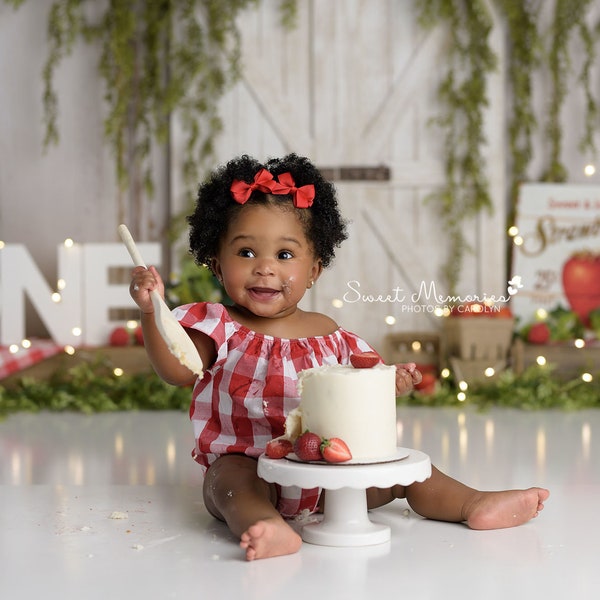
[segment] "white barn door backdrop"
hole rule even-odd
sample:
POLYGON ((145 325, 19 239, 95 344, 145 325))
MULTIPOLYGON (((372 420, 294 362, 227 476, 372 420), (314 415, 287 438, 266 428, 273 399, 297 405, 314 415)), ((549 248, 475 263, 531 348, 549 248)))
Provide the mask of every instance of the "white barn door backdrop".
MULTIPOLYGON (((385 334, 400 331, 436 331, 440 321, 409 298, 424 284, 434 283, 439 294, 448 294, 443 269, 451 248, 435 205, 424 200, 444 183, 444 134, 430 122, 442 112, 437 95, 451 41, 444 26, 425 31, 418 21, 418 0, 297 0, 298 18, 293 30, 281 27, 279 0, 264 0, 240 14, 242 78, 218 104, 224 128, 217 140, 216 163, 245 152, 261 159, 290 152, 307 155, 335 181, 343 213, 350 222, 350 237, 339 250, 335 262, 306 297, 305 307, 327 313, 380 349, 385 334)), ((98 49, 80 42, 56 72, 61 143, 44 154, 41 72, 47 55, 46 23, 52 0, 25 2, 18 10, 0 2, 0 240, 10 244, 24 243, 49 282, 57 281, 56 246, 69 236, 82 243, 118 243, 119 201, 111 157, 103 136, 104 90, 97 73, 98 49)), ((506 40, 492 1, 487 3, 494 23, 489 41, 499 65, 487 82, 488 105, 484 118, 486 143, 483 160, 494 210, 464 223, 464 231, 473 251, 466 256, 455 292, 460 296, 506 294, 507 135, 506 40)), ((156 159, 157 196, 145 204, 137 226, 140 242, 157 242, 173 216, 180 214, 187 201, 181 176, 184 137, 180 120, 173 118, 170 144, 156 159)), ((578 159, 569 119, 579 122, 582 110, 571 106, 564 110, 565 162, 572 169, 578 159)), ((555 3, 542 4, 547 18, 555 3)))
MULTIPOLYGON (((344 215, 350 222, 350 237, 339 250, 334 263, 309 294, 307 307, 330 314, 340 325, 357 332, 379 348, 386 333, 406 329, 431 331, 439 327, 439 319, 408 298, 423 284, 434 282, 439 293, 448 293, 441 268, 449 247, 434 205, 423 201, 436 188, 444 183, 442 135, 430 122, 438 113, 437 88, 443 75, 440 68, 449 40, 440 30, 425 31, 417 22, 417 11, 412 1, 334 1, 310 0, 298 2, 299 16, 296 28, 286 32, 278 23, 277 1, 262 2, 258 11, 249 11, 240 27, 243 37, 243 80, 224 100, 220 109, 226 127, 217 147, 221 161, 245 151, 260 158, 292 151, 306 155, 333 177, 344 215)), ((476 221, 464 224, 476 253, 467 257, 458 291, 467 294, 505 294, 504 229, 504 161, 490 160, 489 176, 496 208, 494 215, 483 215, 476 221)), ((502 154, 504 120, 490 118, 487 134, 493 153, 502 154)), ((493 77, 490 112, 503 112, 501 77, 493 77)))

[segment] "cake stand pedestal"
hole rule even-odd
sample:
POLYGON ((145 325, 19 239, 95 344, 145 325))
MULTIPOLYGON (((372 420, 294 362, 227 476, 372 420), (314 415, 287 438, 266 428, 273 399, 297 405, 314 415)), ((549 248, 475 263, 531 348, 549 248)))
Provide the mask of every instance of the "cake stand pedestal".
POLYGON ((431 474, 431 462, 427 455, 417 450, 402 448, 398 448, 398 456, 403 457, 389 462, 369 464, 344 464, 334 465, 315 463, 303 463, 285 459, 271 459, 262 454, 258 461, 258 475, 266 481, 284 486, 298 486, 305 489, 319 487, 327 491, 322 521, 303 526, 301 534, 304 541, 315 544, 330 546, 364 546, 384 543, 390 540, 391 531, 388 526, 370 520, 367 508, 366 489, 370 487, 387 488, 397 484, 405 485, 426 480, 431 474))

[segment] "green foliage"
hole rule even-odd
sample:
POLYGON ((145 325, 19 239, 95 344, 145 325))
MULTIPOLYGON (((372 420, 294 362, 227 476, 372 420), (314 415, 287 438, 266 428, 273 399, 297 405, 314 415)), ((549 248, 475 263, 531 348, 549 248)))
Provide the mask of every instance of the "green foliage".
POLYGON ((499 374, 495 379, 483 382, 475 382, 469 385, 464 402, 457 398, 458 391, 451 380, 443 381, 434 394, 426 395, 416 392, 398 399, 398 404, 416 406, 453 406, 457 407, 472 406, 484 409, 494 406, 527 410, 553 409, 574 410, 589 408, 600 408, 600 371, 589 383, 579 377, 565 381, 555 375, 553 366, 542 366, 533 365, 518 375, 509 369, 499 374))
POLYGON ((174 387, 166 384, 153 372, 118 376, 113 373, 113 366, 107 358, 100 357, 93 362, 83 363, 67 369, 58 369, 48 381, 27 378, 23 378, 15 385, 9 388, 0 387, 0 417, 19 411, 37 412, 42 410, 57 411, 71 411, 87 413, 127 410, 187 410, 191 400, 191 389, 174 387))
POLYGON ((211 271, 206 266, 199 266, 195 264, 196 263, 188 256, 180 262, 181 271, 176 281, 172 281, 166 285, 166 299, 168 304, 172 307, 199 301, 218 302, 224 302, 226 299, 225 291, 211 271))
POLYGON ((485 0, 426 0, 420 4, 419 22, 429 28, 444 21, 452 38, 448 49, 446 71, 439 89, 439 97, 445 112, 434 121, 445 131, 445 161, 446 183, 442 189, 430 196, 428 200, 436 203, 450 240, 450 249, 444 271, 448 279, 450 294, 455 293, 465 253, 471 250, 465 238, 464 221, 473 218, 483 209, 491 211, 492 207, 485 170, 483 120, 484 111, 488 105, 486 83, 488 75, 497 68, 497 59, 488 42, 492 22, 485 0))
POLYGON ((510 110, 508 132, 509 136, 511 181, 510 188, 508 223, 514 223, 516 215, 516 207, 519 186, 527 179, 527 170, 532 157, 532 135, 538 123, 535 113, 532 96, 533 90, 532 76, 540 64, 542 56, 542 43, 538 30, 538 22, 540 5, 520 0, 497 0, 497 5, 507 24, 507 70, 509 86, 509 96, 510 110))
POLYGON ((589 313, 590 327, 594 333, 597 339, 600 339, 600 308, 596 308, 589 313))
MULTIPOLYGON (((554 309, 551 310, 543 320, 548 326, 550 333, 550 342, 571 341, 579 338, 583 338, 585 329, 583 324, 576 313, 558 304, 554 309)), ((533 323, 531 322, 525 324, 517 333, 523 340, 527 341, 527 335, 533 323)))
POLYGON ((46 125, 45 146, 58 142, 58 94, 54 87, 56 69, 65 57, 71 55, 78 39, 100 46, 99 73, 105 84, 105 99, 108 107, 104 125, 106 138, 113 152, 117 177, 121 189, 126 189, 132 176, 139 178, 148 197, 152 197, 154 186, 149 157, 153 143, 164 144, 168 137, 170 116, 177 110, 187 137, 183 168, 185 182, 191 186, 197 184, 200 165, 212 154, 214 139, 222 127, 217 110, 218 101, 231 83, 239 77, 239 34, 235 20, 240 12, 257 0, 115 0, 99 5, 86 0, 55 0, 49 12, 48 25, 49 52, 43 73, 45 120, 46 125))
POLYGON ((567 171, 561 160, 562 140, 562 128, 560 124, 560 115, 568 90, 568 76, 572 68, 569 50, 569 43, 574 28, 579 29, 587 55, 587 60, 584 61, 581 77, 587 102, 586 131, 582 147, 595 149, 593 141, 593 123, 596 112, 596 106, 591 94, 589 77, 594 57, 594 45, 592 35, 585 22, 586 16, 591 0, 555 0, 554 18, 551 29, 551 44, 548 57, 548 63, 552 85, 547 127, 547 135, 550 146, 550 156, 548 168, 542 176, 542 181, 563 182, 567 180, 567 171))
MULTIPOLYGON (((594 27, 587 25, 594 3, 589 0, 554 0, 554 12, 549 32, 541 31, 540 12, 544 3, 519 0, 494 0, 492 4, 504 21, 507 39, 507 73, 509 116, 508 130, 510 151, 509 178, 510 182, 508 224, 514 224, 519 185, 525 180, 532 157, 532 135, 540 122, 544 123, 543 135, 548 154, 541 181, 564 182, 568 175, 561 158, 563 133, 561 113, 568 92, 576 88, 571 80, 575 72, 584 100, 584 131, 579 147, 582 152, 594 157, 597 151, 594 136, 600 125, 598 104, 593 94, 591 78, 596 64, 596 44, 600 35, 600 22, 594 27), (543 106, 541 118, 537 118, 534 108, 532 79, 536 72, 548 75, 550 82, 549 103, 543 106), (571 65, 571 48, 577 42, 581 42, 584 58, 581 65, 571 65)), ((461 271, 465 254, 470 250, 463 233, 465 221, 492 207, 485 172, 483 114, 488 104, 486 92, 487 79, 495 69, 496 58, 488 43, 492 24, 487 3, 482 0, 425 0, 419 3, 419 20, 423 27, 443 26, 448 30, 451 41, 447 54, 446 74, 438 91, 443 113, 434 121, 445 131, 446 186, 429 198, 436 202, 449 237, 450 249, 445 269, 452 294, 461 271)), ((511 261, 512 244, 508 244, 508 265, 511 261)))
MULTIPOLYGON (((240 75, 240 36, 236 20, 242 11, 258 4, 258 0, 114 0, 101 3, 94 0, 54 0, 48 15, 47 27, 48 53, 43 72, 43 96, 45 127, 44 148, 59 142, 59 112, 58 93, 54 86, 56 71, 65 58, 71 55, 79 40, 100 48, 98 72, 104 82, 107 113, 104 122, 104 133, 114 155, 116 175, 121 191, 133 184, 138 197, 142 186, 148 198, 154 194, 154 185, 150 157, 153 144, 162 145, 168 141, 171 115, 177 111, 186 134, 185 151, 182 168, 185 182, 189 190, 197 185, 202 166, 213 154, 215 138, 223 127, 217 110, 219 101, 229 86, 238 80, 240 75)), ((297 0, 280 0, 279 9, 282 27, 293 28, 297 17, 297 0)), ((26 0, 3 0, 16 9, 26 0)))

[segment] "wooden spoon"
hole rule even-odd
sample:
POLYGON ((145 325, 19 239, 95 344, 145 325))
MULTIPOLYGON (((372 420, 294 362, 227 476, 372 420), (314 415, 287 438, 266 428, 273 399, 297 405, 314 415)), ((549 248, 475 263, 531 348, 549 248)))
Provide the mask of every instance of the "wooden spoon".
MULTIPOLYGON (((154 310, 155 323, 170 352, 185 366, 201 378, 203 374, 203 364, 196 347, 184 329, 174 316, 160 295, 156 290, 152 290, 150 294, 154 310)), ((118 228, 118 232, 135 265, 147 268, 126 225, 122 224, 118 228)))

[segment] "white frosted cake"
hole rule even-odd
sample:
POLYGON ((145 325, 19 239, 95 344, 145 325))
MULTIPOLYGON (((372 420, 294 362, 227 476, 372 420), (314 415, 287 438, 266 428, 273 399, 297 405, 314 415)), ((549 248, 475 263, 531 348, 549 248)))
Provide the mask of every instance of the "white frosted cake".
POLYGON ((286 423, 286 433, 294 437, 307 430, 327 439, 335 437, 342 439, 348 446, 352 455, 352 462, 372 462, 378 459, 388 459, 395 454, 397 445, 395 379, 396 367, 379 364, 371 368, 355 368, 350 365, 323 366, 302 371, 299 375, 298 387, 301 399, 299 408, 291 412, 286 423))

